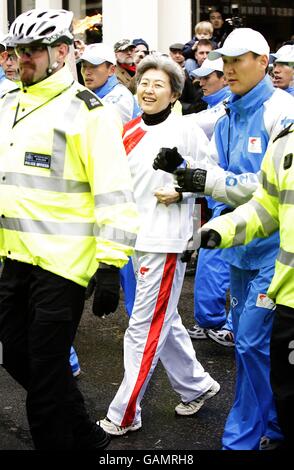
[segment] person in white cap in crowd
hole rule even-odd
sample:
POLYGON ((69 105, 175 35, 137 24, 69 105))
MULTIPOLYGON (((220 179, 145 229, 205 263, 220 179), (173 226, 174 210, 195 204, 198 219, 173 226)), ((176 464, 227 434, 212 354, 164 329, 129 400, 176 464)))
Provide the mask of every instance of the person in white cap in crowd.
POLYGON ((135 58, 135 51, 136 47, 131 40, 127 39, 123 39, 118 41, 114 45, 114 50, 116 58, 116 68, 115 72, 118 79, 120 83, 124 84, 135 96, 136 93, 136 84, 135 75, 136 71, 135 58))
POLYGON ((231 94, 223 72, 223 62, 222 57, 214 61, 206 58, 200 67, 192 71, 192 76, 198 78, 203 94, 202 100, 207 104, 207 109, 200 112, 194 115, 193 118, 204 131, 208 138, 211 139, 214 131, 215 124, 220 117, 225 114, 225 103, 231 94))
POLYGON ((102 43, 95 43, 86 46, 81 56, 81 71, 85 85, 91 90, 101 99, 103 103, 114 105, 121 117, 123 124, 140 115, 141 111, 135 98, 126 86, 119 82, 115 74, 115 67, 116 59, 112 48, 106 44, 102 43))
MULTIPOLYGON (((229 265, 221 256, 222 250, 210 250, 200 249, 198 254, 197 263, 197 267, 194 285, 194 309, 195 325, 187 331, 192 339, 206 339, 209 337, 218 343, 224 346, 234 346, 234 339, 232 331, 231 315, 226 316, 226 296, 229 285, 229 265)), ((193 71, 192 75, 197 77, 200 81, 200 85, 203 92, 203 96, 202 100, 208 104, 208 108, 198 113, 192 115, 192 117, 204 131, 209 139, 212 137, 215 125, 218 119, 225 114, 225 103, 231 94, 226 82, 223 71, 223 62, 222 58, 212 61, 206 58, 201 66, 193 71)), ((213 199, 208 198, 208 207, 212 210, 215 203, 213 199)))
POLYGON ((294 96, 294 45, 284 45, 275 53, 271 54, 271 58, 274 60, 273 65, 273 80, 274 86, 282 89, 294 96))
MULTIPOLYGON (((224 72, 232 94, 226 105, 227 112, 216 124, 212 144, 215 148, 212 154, 219 161, 219 165, 231 174, 224 173, 222 180, 211 172, 201 168, 176 170, 181 191, 208 192, 217 200, 226 202, 215 207, 214 214, 218 215, 230 209, 226 204, 232 207, 246 202, 257 186, 262 161, 268 145, 281 131, 293 122, 294 114, 293 98, 283 91, 275 88, 266 72, 269 60, 269 46, 264 37, 258 32, 249 28, 239 28, 231 32, 220 49, 210 52, 209 59, 214 60, 222 57, 224 62, 224 72), (228 188, 235 188, 235 200, 230 202, 228 188), (244 190, 237 191, 240 183, 244 190)), ((253 241, 249 245, 231 248, 224 253, 224 258, 230 265, 231 306, 237 365, 237 378, 235 400, 226 422, 223 438, 223 449, 246 450, 264 448, 283 439, 278 424, 274 400, 270 384, 270 361, 269 346, 275 306, 266 294, 274 272, 274 262, 277 255, 279 244, 278 232, 266 239, 253 241)), ((234 236, 242 238, 242 230, 234 236)))
POLYGON ((6 49, 6 41, 5 43, 6 36, 4 35, 0 32, 0 98, 5 95, 9 91, 17 88, 17 86, 10 78, 6 76, 5 71, 5 65, 8 59, 8 53, 6 49))

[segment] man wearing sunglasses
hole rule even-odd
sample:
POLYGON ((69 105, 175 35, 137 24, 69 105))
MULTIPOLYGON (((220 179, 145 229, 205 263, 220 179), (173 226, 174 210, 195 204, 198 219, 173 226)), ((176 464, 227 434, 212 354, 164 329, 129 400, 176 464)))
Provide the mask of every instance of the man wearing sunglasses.
POLYGON ((99 317, 115 310, 119 299, 119 270, 132 254, 137 226, 137 212, 133 202, 131 181, 121 137, 121 127, 95 94, 74 80, 66 61, 73 37, 70 31, 73 13, 63 10, 27 10, 11 24, 7 45, 14 48, 18 58, 21 89, 6 94, 0 101, 0 124, 1 132, 0 155, 0 255, 4 262, 0 285, 0 341, 3 346, 3 367, 27 392, 26 406, 29 425, 35 448, 39 450, 101 450, 109 444, 109 437, 101 428, 90 420, 85 408, 83 397, 77 387, 69 365, 70 350, 83 310, 86 286, 97 271, 93 311, 99 317))
POLYGON ((10 76, 7 76, 6 71, 6 64, 9 62, 10 65, 12 65, 12 61, 10 61, 8 57, 8 53, 6 49, 5 37, 4 35, 0 33, 0 98, 6 94, 7 92, 12 90, 16 88, 15 83, 12 81, 10 76))

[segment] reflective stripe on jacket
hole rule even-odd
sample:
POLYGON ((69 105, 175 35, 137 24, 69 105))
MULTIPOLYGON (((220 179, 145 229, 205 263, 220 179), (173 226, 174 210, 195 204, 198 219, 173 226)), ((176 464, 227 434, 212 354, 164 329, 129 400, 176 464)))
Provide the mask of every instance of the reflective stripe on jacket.
POLYGON ((8 93, 0 104, 0 125, 1 131, 0 156, 0 256, 34 264, 83 285, 87 285, 89 279, 96 269, 99 261, 122 267, 133 252, 138 224, 137 211, 133 199, 131 179, 122 142, 120 125, 94 94, 73 80, 70 72, 66 66, 47 79, 17 92, 8 93))

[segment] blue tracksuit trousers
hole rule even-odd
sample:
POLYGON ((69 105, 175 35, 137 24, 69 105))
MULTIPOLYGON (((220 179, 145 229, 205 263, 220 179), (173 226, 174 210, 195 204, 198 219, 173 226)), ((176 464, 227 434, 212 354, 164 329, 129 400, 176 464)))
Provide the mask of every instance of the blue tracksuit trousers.
POLYGON ((194 285, 194 315, 196 323, 203 328, 221 328, 226 322, 226 294, 230 284, 229 264, 223 260, 221 256, 223 250, 210 250, 201 248, 198 255, 197 266, 194 285))
POLYGON ((274 265, 256 270, 244 270, 231 266, 231 308, 233 323, 233 330, 235 338, 235 347, 237 374, 235 397, 234 402, 227 419, 223 436, 223 448, 233 450, 258 450, 261 437, 265 435, 274 440, 281 440, 282 436, 277 423, 277 417, 270 382, 270 339, 274 315, 274 304, 265 296, 274 272, 274 265))

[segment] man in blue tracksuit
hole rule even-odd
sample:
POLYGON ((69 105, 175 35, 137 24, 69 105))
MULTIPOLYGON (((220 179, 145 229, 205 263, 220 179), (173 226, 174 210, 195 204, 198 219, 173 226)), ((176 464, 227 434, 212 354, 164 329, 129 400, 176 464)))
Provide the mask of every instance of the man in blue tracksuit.
MULTIPOLYGON (((239 28, 230 33, 221 48, 211 52, 209 58, 213 60, 222 57, 224 62, 224 72, 232 94, 227 104, 227 113, 217 122, 213 139, 214 149, 212 153, 219 161, 221 168, 209 170, 209 166, 195 169, 181 169, 176 171, 178 183, 182 191, 191 191, 211 196, 221 203, 214 209, 215 217, 224 210, 226 204, 232 207, 245 203, 256 188, 256 182, 259 176, 263 179, 263 185, 270 192, 275 190, 260 170, 262 160, 268 145, 279 133, 294 121, 294 100, 289 94, 282 90, 274 88, 270 78, 266 73, 269 57, 269 46, 261 34, 249 28, 239 28)), ((260 443, 283 440, 278 425, 273 396, 270 384, 270 362, 269 345, 275 306, 266 293, 272 278, 279 245, 278 233, 274 233, 271 237, 264 239, 257 239, 249 244, 228 249, 222 254, 230 266, 231 288, 231 307, 237 366, 237 378, 235 400, 226 422, 223 438, 223 448, 234 450, 253 450, 264 447, 260 443)), ((243 230, 235 233, 235 241, 243 240, 243 230)), ((164 164, 156 167, 164 169, 164 164)))
MULTIPOLYGON (((206 339, 211 335, 212 339, 225 346, 234 346, 234 342, 232 332, 231 315, 226 316, 226 294, 230 284, 229 265, 221 256, 222 250, 212 250, 200 249, 198 255, 194 287, 194 311, 195 325, 187 331, 192 339, 206 339)), ((225 114, 225 103, 231 95, 231 93, 226 83, 223 72, 223 62, 221 58, 217 60, 211 61, 206 58, 201 66, 192 72, 192 75, 198 78, 204 95, 202 99, 208 104, 208 108, 205 110, 193 115, 193 118, 203 130, 209 139, 212 137, 215 125, 219 118, 225 114)), ((208 198, 208 206, 213 210, 215 203, 214 199, 208 198)))
MULTIPOLYGON (((269 378, 270 366, 269 345, 275 306, 266 295, 267 289, 273 276, 275 260, 279 245, 278 232, 266 239, 258 239, 245 246, 231 248, 224 253, 224 257, 231 267, 231 302, 236 351, 237 369, 237 379, 235 400, 226 422, 223 438, 224 449, 258 449, 260 441, 264 435, 273 440, 281 440, 269 378)), ((294 100, 286 93, 280 90, 275 90, 266 72, 269 54, 269 47, 261 34, 248 28, 235 29, 229 36, 221 49, 212 52, 210 58, 215 59, 222 56, 224 63, 224 71, 233 94, 227 105, 227 114, 217 124, 215 130, 215 143, 221 167, 236 174, 251 172, 256 174, 260 169, 262 160, 270 139, 274 137, 293 120, 294 100)), ((223 210, 223 205, 219 205, 219 213, 223 210)), ((234 184, 234 180, 227 183, 234 184)))

